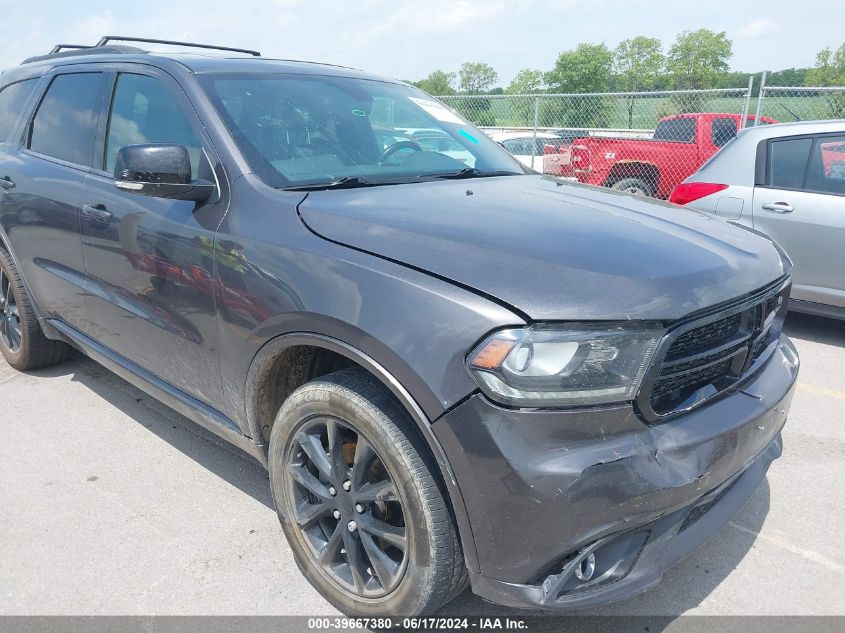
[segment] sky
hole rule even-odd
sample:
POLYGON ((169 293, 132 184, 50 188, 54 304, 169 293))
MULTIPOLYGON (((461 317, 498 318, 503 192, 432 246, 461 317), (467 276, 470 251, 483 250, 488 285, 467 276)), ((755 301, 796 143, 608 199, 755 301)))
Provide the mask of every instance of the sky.
POLYGON ((99 0, 0 0, 0 68, 12 67, 28 56, 46 53, 56 43, 93 43, 105 33, 203 42, 257 49, 265 56, 325 62, 355 67, 392 78, 418 80, 437 68, 455 72, 464 61, 485 62, 497 69, 502 87, 522 68, 551 69, 559 52, 583 42, 603 42, 612 48, 625 38, 641 35, 660 38, 666 51, 679 31, 703 28, 726 32, 735 45, 731 68, 742 71, 772 70, 813 65, 817 51, 825 46, 838 47, 845 41, 845 0, 674 1, 670 0, 355 0, 205 0, 143 0, 139 2, 107 2, 99 0))

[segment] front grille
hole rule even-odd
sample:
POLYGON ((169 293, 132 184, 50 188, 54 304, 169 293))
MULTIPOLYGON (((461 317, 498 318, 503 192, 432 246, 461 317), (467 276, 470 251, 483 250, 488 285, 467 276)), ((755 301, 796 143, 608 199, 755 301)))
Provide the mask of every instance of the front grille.
POLYGON ((652 403, 657 402, 666 397, 670 397, 673 393, 689 389, 696 389, 711 383, 729 372, 731 362, 729 358, 715 364, 692 370, 684 373, 671 375, 659 378, 652 391, 652 403))
POLYGON ((789 286, 780 285, 708 317, 689 322, 670 333, 644 383, 644 390, 637 401, 641 410, 651 422, 679 411, 688 409, 723 391, 742 378, 770 342, 779 336, 788 297, 789 286))
POLYGON ((741 319, 741 314, 736 314, 696 328, 680 335, 673 344, 667 356, 671 358, 681 357, 712 344, 720 342, 735 334, 739 330, 741 319))

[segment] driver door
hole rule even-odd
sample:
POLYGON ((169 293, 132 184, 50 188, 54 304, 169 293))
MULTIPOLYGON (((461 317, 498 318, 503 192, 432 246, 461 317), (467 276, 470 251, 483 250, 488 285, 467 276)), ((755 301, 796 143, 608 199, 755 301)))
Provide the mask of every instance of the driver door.
POLYGON ((216 181, 208 157, 213 154, 187 98, 172 78, 156 71, 131 71, 111 73, 111 99, 99 133, 94 172, 87 178, 82 195, 82 243, 87 281, 89 311, 99 342, 157 378, 210 405, 219 407, 221 391, 216 318, 213 248, 215 233, 226 207, 218 192, 206 204, 149 197, 118 190, 114 184, 113 170, 117 150, 126 145, 144 143, 177 143, 186 146, 191 158, 193 177, 216 181))

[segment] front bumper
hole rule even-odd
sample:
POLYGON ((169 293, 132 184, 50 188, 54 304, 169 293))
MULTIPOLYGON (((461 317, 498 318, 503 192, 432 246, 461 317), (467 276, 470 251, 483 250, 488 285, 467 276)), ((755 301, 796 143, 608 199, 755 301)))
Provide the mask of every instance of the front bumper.
POLYGON ((657 426, 646 426, 629 406, 572 411, 512 410, 499 407, 480 395, 473 396, 432 426, 447 453, 470 518, 480 569, 471 570, 472 590, 484 598, 514 607, 565 608, 584 607, 621 599, 655 586, 666 570, 713 535, 745 503, 781 451, 780 433, 791 401, 798 370, 798 357, 790 342, 784 337, 766 365, 755 377, 721 399, 657 426), (579 582, 574 576, 575 568, 592 552, 599 560, 596 574, 591 582, 579 582), (601 558, 619 559, 611 569, 601 558))

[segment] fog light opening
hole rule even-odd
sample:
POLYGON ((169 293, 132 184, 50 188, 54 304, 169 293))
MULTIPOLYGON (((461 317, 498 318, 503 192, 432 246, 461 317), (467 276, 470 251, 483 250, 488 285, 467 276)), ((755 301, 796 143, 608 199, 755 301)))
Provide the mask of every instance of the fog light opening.
POLYGON ((592 579, 596 566, 596 559, 595 554, 589 553, 577 566, 574 573, 577 579, 582 582, 586 582, 592 579))

